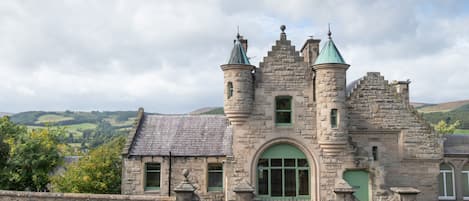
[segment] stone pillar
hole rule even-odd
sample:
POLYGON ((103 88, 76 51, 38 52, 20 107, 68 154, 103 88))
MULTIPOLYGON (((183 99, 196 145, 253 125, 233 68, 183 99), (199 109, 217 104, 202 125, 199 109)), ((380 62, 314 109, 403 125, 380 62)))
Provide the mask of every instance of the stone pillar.
POLYGON ((189 171, 186 169, 184 169, 183 172, 184 177, 185 177, 184 181, 179 184, 174 190, 176 194, 176 201, 192 201, 193 199, 195 189, 193 185, 189 183, 188 179, 189 171))
POLYGON ((253 201, 254 199, 254 193, 255 189, 250 185, 247 182, 243 181, 237 186, 233 189, 236 195, 236 201, 253 201))
POLYGON ((342 179, 338 179, 340 180, 336 183, 334 190, 335 195, 336 193, 336 201, 354 201, 356 200, 353 194, 355 191, 347 182, 342 179))
POLYGON ((417 194, 421 193, 420 192, 419 190, 411 187, 390 187, 391 191, 396 195, 393 196, 397 197, 397 200, 402 201, 417 201, 417 194))

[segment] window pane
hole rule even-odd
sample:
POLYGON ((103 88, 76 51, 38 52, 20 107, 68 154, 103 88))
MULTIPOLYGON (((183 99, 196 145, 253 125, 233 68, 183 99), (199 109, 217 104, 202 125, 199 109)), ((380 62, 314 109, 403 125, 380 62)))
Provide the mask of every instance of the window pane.
POLYGON ((291 123, 291 112, 276 112, 276 123, 291 123))
POLYGON ((469 173, 464 173, 462 174, 463 176, 462 181, 463 183, 462 182, 463 192, 463 196, 465 197, 469 197, 469 173))
POLYGON ((287 167, 295 167, 295 159, 284 159, 284 166, 287 167))
POLYGON ((160 173, 158 172, 148 172, 146 176, 146 187, 160 187, 160 173))
POLYGON ((258 184, 259 194, 262 195, 268 195, 268 170, 261 170, 258 176, 258 184))
POLYGON ((223 173, 221 172, 209 172, 208 178, 209 177, 208 183, 208 187, 222 187, 222 177, 223 173))
POLYGON ((291 98, 289 97, 280 97, 282 98, 277 98, 276 101, 276 110, 291 110, 291 98))
POLYGON ((331 112, 331 118, 330 116, 331 120, 331 126, 332 128, 336 128, 337 126, 337 109, 332 109, 331 112))
POLYGON ((296 180, 295 169, 285 169, 285 196, 296 196, 296 180))
POLYGON ((439 196, 445 196, 444 193, 444 184, 443 173, 440 173, 439 176, 439 196))
POLYGON ((453 187, 453 180, 452 173, 446 173, 446 182, 447 196, 454 196, 453 187))
POLYGON ((298 170, 299 188, 299 195, 309 195, 309 177, 308 170, 298 170))
POLYGON ((308 167, 308 164, 306 159, 298 159, 298 167, 308 167))
POLYGON ((146 167, 147 171, 151 170, 155 170, 159 171, 160 169, 160 164, 152 163, 148 163, 150 164, 146 164, 146 167))
POLYGON ((271 167, 282 167, 282 159, 271 159, 271 167))
POLYGON ((258 166, 259 167, 268 167, 269 166, 268 163, 268 159, 259 159, 258 166))
POLYGON ((222 164, 210 164, 208 165, 208 169, 209 171, 213 170, 222 171, 222 164))
POLYGON ((283 192, 282 183, 282 170, 280 169, 272 169, 271 172, 271 196, 282 196, 282 190, 283 192))

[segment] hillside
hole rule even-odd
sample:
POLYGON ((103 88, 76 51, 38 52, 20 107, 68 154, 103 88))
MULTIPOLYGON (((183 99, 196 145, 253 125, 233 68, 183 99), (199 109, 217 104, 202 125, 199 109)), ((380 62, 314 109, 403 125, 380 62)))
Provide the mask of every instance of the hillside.
POLYGON ((417 108, 418 108, 419 112, 423 113, 440 112, 447 112, 456 110, 466 105, 469 105, 469 100, 460 100, 462 101, 444 102, 446 103, 434 104, 429 104, 423 105, 419 107, 415 105, 413 106, 417 108))
POLYGON ((13 115, 11 113, 1 112, 0 113, 0 117, 6 116, 9 115, 13 115))

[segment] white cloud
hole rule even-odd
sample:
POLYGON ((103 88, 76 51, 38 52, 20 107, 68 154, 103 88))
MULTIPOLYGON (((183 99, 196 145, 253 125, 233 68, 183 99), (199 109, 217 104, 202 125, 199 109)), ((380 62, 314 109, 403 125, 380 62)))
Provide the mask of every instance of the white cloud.
POLYGON ((466 89, 469 83, 465 54, 469 49, 469 27, 463 25, 469 24, 469 17, 459 2, 413 1, 317 1, 295 0, 287 3, 278 1, 113 1, 58 1, 48 0, 39 2, 33 1, 0 1, 0 8, 0 89, 0 111, 13 112, 29 110, 92 110, 134 110, 141 105, 152 112, 181 113, 200 107, 222 105, 222 73, 218 65, 226 62, 238 24, 242 35, 249 39, 249 55, 256 66, 279 37, 279 25, 286 24, 288 37, 298 49, 309 35, 324 39, 328 23, 332 23, 333 36, 347 62, 352 64, 348 76, 350 80, 363 76, 367 71, 380 71, 388 80, 408 78, 412 80, 411 96, 416 101, 433 102, 463 99, 469 99, 466 89))

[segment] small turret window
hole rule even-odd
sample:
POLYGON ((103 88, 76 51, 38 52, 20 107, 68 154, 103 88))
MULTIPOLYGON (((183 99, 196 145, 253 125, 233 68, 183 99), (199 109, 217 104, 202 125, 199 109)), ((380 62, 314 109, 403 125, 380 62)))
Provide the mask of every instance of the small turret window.
POLYGON ((289 96, 278 96, 280 97, 276 97, 275 114, 275 121, 276 125, 290 125, 292 122, 292 116, 291 97, 289 96))
POLYGON ((338 110, 336 109, 332 109, 330 114, 331 128, 337 128, 338 124, 338 110))
POLYGON ((373 146, 372 149, 372 156, 374 161, 377 161, 378 159, 378 147, 377 146, 373 146))
POLYGON ((233 93, 234 89, 233 91, 233 86, 232 82, 228 82, 227 87, 227 97, 228 99, 232 97, 233 95, 233 93))

